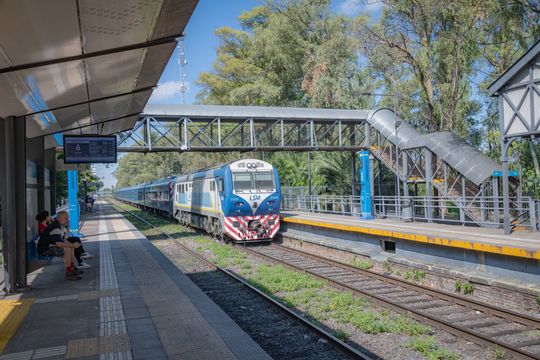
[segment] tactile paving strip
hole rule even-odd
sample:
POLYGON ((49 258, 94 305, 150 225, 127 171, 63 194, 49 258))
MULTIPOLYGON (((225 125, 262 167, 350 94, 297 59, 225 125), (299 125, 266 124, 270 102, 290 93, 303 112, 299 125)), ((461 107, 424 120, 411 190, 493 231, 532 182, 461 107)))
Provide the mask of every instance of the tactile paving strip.
POLYGON ((163 270, 162 264, 158 263, 142 244, 139 238, 134 238, 134 233, 124 231, 129 229, 125 221, 115 220, 113 224, 118 240, 122 240, 121 244, 125 255, 137 282, 141 294, 152 318, 157 320, 160 316, 165 316, 181 325, 176 327, 169 327, 167 323, 154 322, 161 342, 166 353, 169 358, 173 357, 185 359, 211 359, 232 360, 236 358, 223 340, 194 305, 163 270))
POLYGON ((115 360, 131 360, 132 356, 130 346, 122 303, 118 290, 118 284, 109 240, 107 236, 108 231, 105 216, 100 215, 99 223, 100 279, 100 308, 99 347, 100 359, 115 360))

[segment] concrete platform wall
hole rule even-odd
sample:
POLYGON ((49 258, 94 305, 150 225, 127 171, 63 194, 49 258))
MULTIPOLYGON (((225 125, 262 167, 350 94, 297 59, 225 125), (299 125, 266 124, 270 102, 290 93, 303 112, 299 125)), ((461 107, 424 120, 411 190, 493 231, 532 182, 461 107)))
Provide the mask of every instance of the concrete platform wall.
POLYGON ((397 261, 416 262, 456 272, 456 274, 469 272, 478 275, 478 281, 487 282, 489 278, 513 281, 528 284, 540 284, 540 261, 536 260, 488 253, 429 244, 406 240, 391 238, 384 238, 380 236, 335 230, 308 225, 282 222, 281 235, 301 240, 311 240, 351 250, 363 255, 381 259, 387 256, 397 261), (395 253, 383 251, 383 241, 390 241, 395 242, 395 253), (486 279, 482 279, 482 275, 486 275, 486 279))

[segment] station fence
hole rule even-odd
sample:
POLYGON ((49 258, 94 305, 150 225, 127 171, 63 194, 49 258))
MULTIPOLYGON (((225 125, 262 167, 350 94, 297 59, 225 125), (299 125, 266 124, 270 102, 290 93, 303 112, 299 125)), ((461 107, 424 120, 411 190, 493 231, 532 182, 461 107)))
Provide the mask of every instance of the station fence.
MULTIPOLYGON (((428 197, 422 196, 376 196, 372 198, 374 216, 378 218, 389 218, 407 221, 430 222, 496 228, 502 228, 503 222, 503 197, 462 197, 458 199, 439 196, 428 197)), ((339 195, 290 195, 284 194, 282 200, 282 210, 298 211, 355 216, 360 216, 361 202, 361 196, 339 195)), ((510 216, 513 229, 526 228, 535 231, 540 231, 540 200, 535 200, 530 197, 510 198, 510 216)))

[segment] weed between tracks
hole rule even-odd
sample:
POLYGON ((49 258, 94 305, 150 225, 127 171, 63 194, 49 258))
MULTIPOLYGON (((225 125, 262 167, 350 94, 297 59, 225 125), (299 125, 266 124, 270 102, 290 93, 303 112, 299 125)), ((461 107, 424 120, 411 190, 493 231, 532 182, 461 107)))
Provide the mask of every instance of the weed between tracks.
POLYGON ((445 349, 437 346, 435 339, 432 337, 418 336, 413 338, 411 342, 408 346, 413 349, 419 352, 423 355, 430 360, 458 360, 459 358, 456 354, 452 353, 445 349))
MULTIPOLYGON (((150 239, 157 239, 161 232, 177 238, 198 252, 208 257, 220 267, 229 268, 239 273, 253 285, 288 307, 302 312, 312 321, 327 327, 331 324, 335 336, 343 340, 349 340, 351 328, 366 334, 397 334, 409 336, 413 339, 402 347, 412 349, 429 359, 444 360, 460 359, 458 355, 438 346, 434 338, 429 336, 431 328, 416 321, 375 306, 368 298, 355 296, 348 292, 334 289, 326 282, 307 274, 291 270, 281 265, 270 265, 254 261, 242 251, 222 243, 217 243, 209 237, 189 229, 185 229, 172 221, 142 211, 125 204, 121 204, 114 202, 114 206, 138 229, 150 239), (154 224, 157 228, 152 228, 147 224, 128 213, 130 211, 154 224), (184 236, 174 236, 180 234, 184 236)), ((372 265, 365 261, 359 261, 352 265, 364 269, 369 269, 372 265)))
POLYGON ((359 269, 364 270, 368 270, 372 268, 373 266, 373 262, 369 260, 359 259, 355 256, 351 262, 350 261, 350 265, 359 269))

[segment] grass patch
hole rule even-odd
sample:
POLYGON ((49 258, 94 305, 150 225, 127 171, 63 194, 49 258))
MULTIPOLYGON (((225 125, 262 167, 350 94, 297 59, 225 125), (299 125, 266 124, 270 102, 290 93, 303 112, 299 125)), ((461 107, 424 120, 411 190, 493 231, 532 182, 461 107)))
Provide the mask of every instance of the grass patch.
POLYGON ((459 360, 460 358, 458 355, 444 348, 439 347, 436 343, 434 338, 430 336, 429 337, 423 336, 416 336, 408 345, 408 347, 418 352, 424 356, 429 360, 459 360))
POLYGON ((427 272, 416 269, 412 269, 405 272, 403 276, 405 280, 417 281, 418 282, 422 280, 426 277, 426 273, 427 272))
POLYGON ((454 285, 455 291, 459 293, 463 292, 464 295, 468 295, 473 293, 476 287, 472 284, 470 282, 466 282, 464 283, 459 280, 457 280, 454 285))
POLYGON ((162 232, 174 238, 179 238, 189 236, 193 236, 197 234, 197 232, 183 227, 177 223, 174 219, 164 217, 149 213, 136 207, 123 203, 115 201, 111 201, 113 207, 117 210, 124 216, 140 231, 148 238, 151 240, 162 238, 162 232), (155 227, 153 227, 138 218, 139 217, 148 221, 155 227))
POLYGON ((500 360, 502 360, 506 358, 506 351, 504 349, 497 347, 495 350, 495 359, 500 360))
POLYGON ((469 282, 466 282, 463 286, 463 294, 468 295, 473 293, 475 289, 475 286, 469 282))
POLYGON ((352 261, 351 260, 350 265, 356 268, 363 270, 368 270, 372 268, 374 266, 372 261, 363 259, 357 259, 355 256, 352 261))
POLYGON ((246 266, 250 263, 246 259, 246 254, 240 251, 228 246, 212 242, 205 247, 213 253, 213 260, 218 266, 222 267, 226 267, 234 265, 238 265, 242 267, 246 266))
POLYGON ((391 262, 387 260, 386 259, 383 263, 383 268, 385 272, 389 274, 393 274, 394 272, 394 268, 391 262))
POLYGON ((407 335, 414 335, 429 334, 430 328, 404 316, 398 315, 393 315, 387 310, 374 309, 369 301, 363 297, 354 296, 350 293, 328 288, 319 289, 313 287, 312 289, 302 290, 284 296, 285 304, 290 307, 305 309, 309 316, 321 320, 332 318, 342 324, 351 324, 357 329, 365 333, 373 334, 384 333, 397 333, 407 335))
POLYGON ((316 279, 309 275, 289 270, 280 265, 272 266, 262 264, 257 267, 253 275, 250 279, 250 282, 259 287, 269 294, 275 294, 279 292, 293 292, 302 289, 322 288, 324 286, 324 282, 316 279))
POLYGON ((332 331, 332 335, 339 339, 343 341, 348 341, 348 340, 350 336, 346 331, 340 330, 334 330, 336 331, 332 331))

